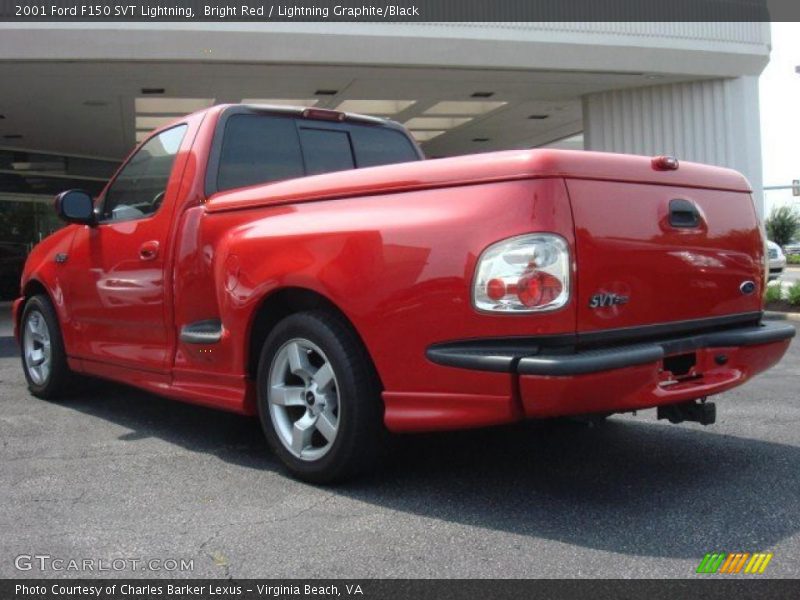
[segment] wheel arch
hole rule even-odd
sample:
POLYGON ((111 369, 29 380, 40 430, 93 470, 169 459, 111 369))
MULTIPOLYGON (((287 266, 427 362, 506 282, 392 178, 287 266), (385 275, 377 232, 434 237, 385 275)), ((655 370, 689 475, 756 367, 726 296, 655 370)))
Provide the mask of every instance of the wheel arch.
POLYGON ((43 273, 39 273, 39 277, 32 276, 24 282, 21 292, 21 296, 24 300, 20 307, 16 316, 16 325, 19 332, 25 305, 32 296, 41 295, 48 299, 53 309, 61 337, 65 352, 70 357, 75 341, 69 329, 69 314, 65 305, 62 291, 56 280, 54 287, 48 286, 46 278, 42 278, 43 273))
MULTIPOLYGON (((25 303, 30 298, 36 295, 43 295, 47 297, 54 306, 52 294, 42 282, 37 279, 31 278, 25 284, 22 290, 22 296, 25 300, 25 303)), ((17 321, 16 326, 21 327, 21 321, 24 308, 24 302, 16 316, 17 321)), ((59 316, 57 309, 55 314, 59 316)))
POLYGON ((284 318, 293 314, 313 310, 326 310, 336 314, 351 330, 363 348, 379 381, 380 377, 368 347, 352 320, 331 299, 316 291, 301 287, 284 287, 271 292, 261 300, 251 319, 246 340, 245 354, 246 372, 249 377, 255 378, 257 371, 261 348, 274 327, 284 318))

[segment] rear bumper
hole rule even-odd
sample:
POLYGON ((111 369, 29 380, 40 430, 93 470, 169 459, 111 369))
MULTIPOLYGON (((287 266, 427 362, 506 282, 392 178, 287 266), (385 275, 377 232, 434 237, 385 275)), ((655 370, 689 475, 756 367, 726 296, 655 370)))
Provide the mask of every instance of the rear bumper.
MULTIPOLYGON (((430 430, 494 424, 529 418, 541 418, 582 414, 623 412, 682 402, 721 393, 739 385, 776 364, 784 355, 795 332, 793 325, 782 323, 756 323, 751 316, 749 322, 714 322, 714 328, 705 327, 694 333, 683 330, 676 334, 673 326, 668 333, 647 339, 638 338, 625 344, 617 340, 605 346, 598 336, 585 336, 583 349, 574 336, 558 336, 546 338, 475 340, 434 345, 427 350, 427 358, 438 365, 486 372, 487 376, 509 373, 511 393, 505 400, 498 397, 450 397, 443 399, 434 395, 419 395, 412 399, 393 395, 387 398, 387 426, 396 431, 430 430), (672 373, 674 356, 686 356, 691 364, 684 373, 672 373)), ((658 328, 651 331, 667 332, 658 328)))
POLYGON ((519 375, 520 402, 527 417, 546 417, 592 413, 624 412, 678 403, 719 394, 740 385, 776 364, 784 355, 790 343, 789 337, 773 341, 750 345, 702 347, 690 352, 695 362, 689 374, 678 378, 666 370, 667 363, 662 359, 593 373, 564 376, 519 375))
POLYGON ((469 369, 491 371, 504 371, 526 375, 553 376, 574 376, 632 367, 659 361, 668 356, 686 353, 704 349, 762 345, 790 340, 795 334, 794 326, 783 323, 766 323, 758 325, 626 345, 572 352, 545 348, 534 340, 527 342, 513 340, 493 340, 489 342, 466 342, 437 345, 428 349, 427 356, 432 362, 443 365, 469 369))

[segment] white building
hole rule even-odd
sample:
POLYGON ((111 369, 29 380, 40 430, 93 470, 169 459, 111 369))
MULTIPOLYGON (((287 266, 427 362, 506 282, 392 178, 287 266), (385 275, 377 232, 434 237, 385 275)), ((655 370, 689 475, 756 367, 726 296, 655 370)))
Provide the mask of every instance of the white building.
POLYGON ((682 159, 729 166, 744 172, 756 191, 762 188, 757 77, 768 62, 770 46, 769 24, 763 23, 317 23, 155 23, 0 23, 0 116, 0 210, 21 210, 46 198, 56 189, 83 183, 96 189, 145 132, 169 118, 212 103, 249 101, 288 102, 385 115, 408 125, 430 157, 561 143, 593 150, 675 155, 682 159), (109 160, 83 162, 75 155, 109 160))

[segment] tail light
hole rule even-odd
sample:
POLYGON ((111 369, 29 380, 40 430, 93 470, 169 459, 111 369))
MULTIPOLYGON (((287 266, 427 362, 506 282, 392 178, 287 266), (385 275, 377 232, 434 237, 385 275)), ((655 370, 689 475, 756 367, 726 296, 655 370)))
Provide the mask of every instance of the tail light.
POLYGON ((531 234, 508 239, 492 245, 483 252, 478 262, 473 288, 473 302, 475 307, 481 311, 523 313, 554 310, 565 305, 569 299, 570 289, 569 275, 570 263, 568 244, 562 237, 554 234, 531 234))

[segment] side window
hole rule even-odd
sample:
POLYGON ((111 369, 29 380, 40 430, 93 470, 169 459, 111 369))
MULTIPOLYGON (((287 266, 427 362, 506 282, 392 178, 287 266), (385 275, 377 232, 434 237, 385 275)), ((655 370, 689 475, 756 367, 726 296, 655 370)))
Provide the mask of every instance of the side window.
POLYGON ((348 170, 355 168, 349 134, 345 131, 300 127, 300 135, 307 176, 311 175, 336 171, 348 170))
POLYGON ((225 126, 217 177, 217 187, 219 191, 273 181, 304 176, 303 158, 294 119, 243 114, 230 116, 225 126))
POLYGON ((103 203, 101 221, 121 221, 137 219, 152 215, 158 210, 163 200, 175 158, 187 129, 187 125, 180 125, 165 131, 146 142, 127 163, 107 191, 103 203))

